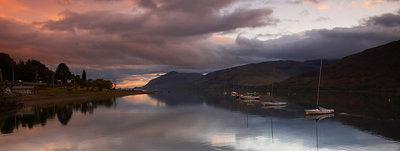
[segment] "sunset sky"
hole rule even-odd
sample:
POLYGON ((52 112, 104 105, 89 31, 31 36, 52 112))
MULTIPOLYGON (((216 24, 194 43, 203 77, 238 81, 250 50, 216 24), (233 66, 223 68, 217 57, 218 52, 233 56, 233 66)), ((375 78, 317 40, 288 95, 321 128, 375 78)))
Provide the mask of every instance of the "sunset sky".
POLYGON ((62 62, 66 63, 75 74, 81 74, 83 68, 87 70, 89 78, 103 78, 117 81, 120 87, 129 87, 142 86, 149 80, 169 71, 196 72, 205 73, 220 69, 244 64, 275 60, 305 60, 322 58, 335 59, 392 41, 400 39, 400 0, 0 0, 0 52, 8 53, 16 61, 30 59, 39 60, 53 70, 62 62))

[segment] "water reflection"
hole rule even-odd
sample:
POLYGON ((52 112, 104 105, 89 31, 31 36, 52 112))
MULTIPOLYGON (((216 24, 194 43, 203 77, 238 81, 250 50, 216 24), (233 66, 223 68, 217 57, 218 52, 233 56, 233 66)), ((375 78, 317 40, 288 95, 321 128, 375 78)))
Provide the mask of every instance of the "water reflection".
POLYGON ((58 109, 57 112, 57 117, 61 124, 66 125, 67 125, 68 121, 71 119, 72 113, 72 108, 70 107, 62 107, 58 109))
POLYGON ((319 121, 324 119, 327 118, 334 117, 334 114, 323 114, 319 115, 307 115, 304 117, 308 120, 315 120, 315 131, 316 145, 317 151, 319 148, 319 138, 318 123, 319 121))
POLYGON ((4 134, 12 133, 16 129, 20 127, 24 128, 26 127, 31 129, 36 125, 46 126, 48 119, 54 119, 56 116, 58 120, 62 125, 67 125, 71 118, 74 110, 79 111, 84 114, 93 114, 94 109, 100 106, 111 107, 115 102, 115 98, 109 98, 111 99, 94 100, 90 101, 76 102, 65 104, 66 103, 38 106, 32 106, 20 108, 9 112, 2 113, 0 117, 0 123, 1 133, 4 134))
MULTIPOLYGON (((343 122, 342 117, 358 118, 348 121, 364 121, 364 119, 351 116, 336 115, 310 116, 305 117, 303 110, 307 105, 288 103, 286 107, 264 108, 258 104, 249 106, 244 103, 236 102, 233 98, 221 95, 173 92, 163 94, 139 95, 94 101, 86 101, 53 105, 29 107, 20 109, 6 117, 9 121, 4 123, 21 123, 10 126, 14 131, 9 131, 0 137, 0 150, 168 150, 263 150, 378 150, 400 150, 400 142, 385 137, 378 131, 366 132, 354 124, 343 122), (17 128, 23 125, 29 128, 17 128)), ((2 124, 2 128, 8 124, 2 124)))
MULTIPOLYGON (((396 127, 400 127, 400 96, 390 95, 378 95, 350 93, 322 93, 320 101, 323 100, 319 103, 323 106, 328 106, 335 109, 336 115, 334 119, 338 120, 344 124, 354 126, 362 130, 377 134, 392 139, 396 140, 400 140, 400 131, 395 130, 396 127), (388 98, 392 98, 389 103, 388 98)), ((297 93, 297 95, 293 95, 287 96, 281 94, 280 97, 288 99, 292 103, 301 104, 307 108, 312 107, 312 100, 315 95, 312 93, 297 93)))
POLYGON ((164 107, 166 106, 165 102, 163 102, 159 100, 156 98, 151 97, 148 95, 137 95, 135 96, 128 96, 121 98, 121 101, 127 102, 133 105, 140 105, 149 106, 160 107, 164 107))

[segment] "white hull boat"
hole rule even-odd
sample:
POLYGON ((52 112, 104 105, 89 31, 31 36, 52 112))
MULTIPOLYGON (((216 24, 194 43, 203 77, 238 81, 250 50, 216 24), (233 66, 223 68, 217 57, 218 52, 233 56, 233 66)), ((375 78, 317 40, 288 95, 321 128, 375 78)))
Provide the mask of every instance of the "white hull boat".
POLYGON ((265 105, 260 108, 265 109, 281 109, 286 107, 286 105, 277 106, 273 106, 265 105))
POLYGON ((244 95, 239 97, 241 98, 239 99, 250 100, 259 100, 260 98, 260 96, 244 95))
POLYGON ((260 102, 260 100, 252 99, 245 99, 247 100, 243 100, 242 102, 251 103, 260 102))
POLYGON ((319 108, 312 109, 308 109, 304 110, 306 115, 314 115, 323 114, 327 114, 334 113, 334 109, 326 109, 322 107, 317 107, 319 108))
POLYGON ((261 103, 262 105, 271 106, 282 106, 288 104, 286 102, 282 102, 274 100, 270 100, 272 101, 262 102, 261 103))
POLYGON ((231 92, 231 96, 237 96, 240 95, 236 92, 231 92))
POLYGON ((247 95, 256 95, 256 92, 247 92, 247 95))

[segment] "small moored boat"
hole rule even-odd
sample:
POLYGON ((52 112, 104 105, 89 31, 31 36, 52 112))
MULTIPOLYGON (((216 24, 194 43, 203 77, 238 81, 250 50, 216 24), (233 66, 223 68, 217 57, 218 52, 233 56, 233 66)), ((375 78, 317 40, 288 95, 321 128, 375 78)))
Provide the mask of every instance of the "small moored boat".
POLYGON ((275 106, 265 105, 260 108, 265 109, 281 109, 286 107, 286 105, 275 106))
POLYGON ((304 110, 306 115, 315 114, 313 115, 318 114, 329 114, 334 112, 334 109, 328 109, 318 106, 319 99, 320 95, 320 88, 321 78, 322 64, 322 60, 321 58, 320 66, 318 82, 317 98, 316 103, 316 108, 312 109, 308 109, 304 110))
POLYGON ((247 92, 247 95, 256 95, 256 92, 247 92))
MULTIPOLYGON (((264 102, 261 102, 262 105, 267 106, 283 106, 287 104, 288 103, 280 101, 274 100, 272 99, 272 100, 264 102)), ((272 91, 269 95, 272 97, 274 97, 273 94, 273 89, 274 91, 273 87, 274 89, 274 85, 272 82, 272 91)))
POLYGON ((240 95, 236 92, 231 92, 231 96, 237 96, 240 95))
POLYGON ((250 100, 259 100, 260 98, 260 96, 254 95, 244 95, 239 97, 241 98, 239 99, 250 100))
POLYGON ((329 114, 334 112, 334 109, 328 109, 321 107, 317 106, 319 107, 317 107, 314 109, 308 109, 304 110, 306 115, 310 115, 321 114, 329 114))
POLYGON ((260 100, 254 99, 245 99, 241 102, 251 103, 260 102, 260 100))
POLYGON ((269 100, 271 101, 261 102, 262 105, 276 106, 280 106, 288 104, 285 102, 283 102, 275 100, 269 100))

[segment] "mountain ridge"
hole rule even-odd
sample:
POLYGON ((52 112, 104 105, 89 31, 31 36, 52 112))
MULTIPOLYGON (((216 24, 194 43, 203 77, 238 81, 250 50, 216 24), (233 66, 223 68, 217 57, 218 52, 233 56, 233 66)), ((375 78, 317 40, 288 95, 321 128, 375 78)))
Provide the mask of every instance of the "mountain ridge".
POLYGON ((145 86, 139 88, 149 90, 169 89, 183 88, 187 86, 187 84, 191 83, 196 80, 202 77, 203 75, 199 73, 187 73, 172 71, 171 71, 167 73, 149 81, 145 86))
MULTIPOLYGON (((144 88, 155 88, 154 85, 159 85, 159 88, 173 88, 182 87, 205 88, 222 88, 240 86, 253 86, 260 87, 267 86, 274 83, 281 88, 316 88, 318 81, 318 74, 320 63, 320 59, 316 60, 302 61, 285 60, 271 61, 243 65, 215 71, 204 75, 197 73, 183 73, 171 72, 150 81, 144 88), (165 78, 168 77, 173 77, 175 74, 176 78, 165 78)), ((380 87, 393 88, 400 88, 400 40, 382 45, 364 50, 364 51, 350 55, 338 60, 323 60, 322 76, 321 83, 321 88, 326 89, 364 89, 380 87)))
MULTIPOLYGON (((269 61, 265 62, 248 64, 244 65, 216 71, 210 73, 204 76, 200 80, 195 81, 194 85, 198 87, 203 87, 220 88, 226 86, 231 87, 235 85, 246 86, 263 86, 282 81, 290 77, 313 71, 319 69, 319 61, 317 60, 302 61, 284 60, 280 60, 278 61, 269 61)), ((330 60, 326 60, 324 65, 325 65, 333 61, 330 60)))
MULTIPOLYGON (((391 88, 400 87, 400 40, 381 45, 376 47, 370 48, 358 53, 347 56, 324 67, 322 69, 321 87, 330 88, 336 88, 345 87, 358 89, 376 87, 384 87, 391 88)), ((311 72, 296 77, 292 77, 280 83, 287 86, 300 85, 307 87, 311 87, 316 85, 318 74, 318 72, 311 72)))

